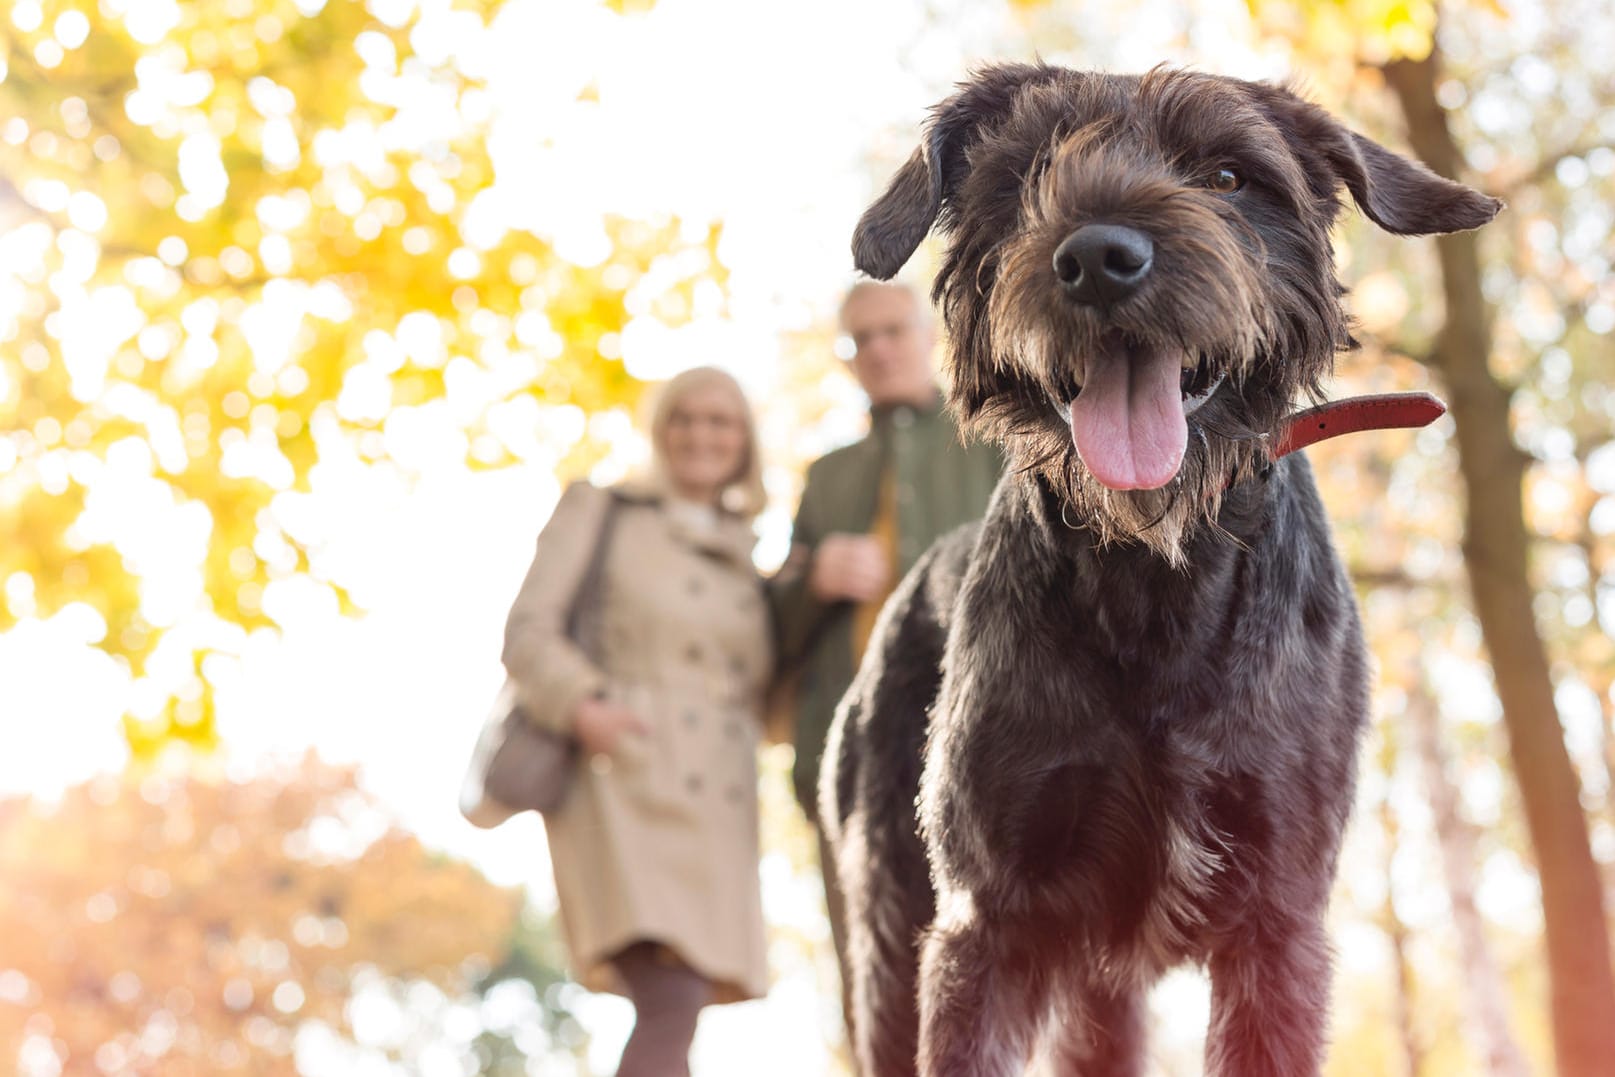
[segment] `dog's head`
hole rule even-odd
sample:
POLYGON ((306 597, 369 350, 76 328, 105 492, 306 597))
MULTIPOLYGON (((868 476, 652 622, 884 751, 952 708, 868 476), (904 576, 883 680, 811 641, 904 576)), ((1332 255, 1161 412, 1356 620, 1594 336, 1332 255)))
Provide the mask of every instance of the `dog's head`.
POLYGON ((935 109, 923 142, 858 224, 853 246, 857 267, 882 280, 897 272, 934 225, 952 238, 934 290, 948 328, 951 403, 967 426, 1004 443, 1019 466, 1038 469, 1106 541, 1136 539, 1175 561, 1194 526, 1215 518, 1223 489, 1267 462, 1266 442, 1299 398, 1318 395, 1338 350, 1352 344, 1329 239, 1343 186, 1370 219, 1394 234, 1428 234, 1473 229, 1492 219, 1502 203, 1436 175, 1343 127, 1325 112, 1279 87, 1162 68, 1139 77, 1089 74, 1043 65, 1001 65, 984 69, 935 109))

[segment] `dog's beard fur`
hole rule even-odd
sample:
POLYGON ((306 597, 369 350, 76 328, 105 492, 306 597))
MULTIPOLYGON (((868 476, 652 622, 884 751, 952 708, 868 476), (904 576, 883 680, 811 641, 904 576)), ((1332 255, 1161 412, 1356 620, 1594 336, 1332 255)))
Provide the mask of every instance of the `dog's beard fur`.
POLYGON ((1070 509, 1061 511, 1067 527, 1087 527, 1101 546, 1138 542, 1175 566, 1185 567, 1188 541, 1203 527, 1216 528, 1224 494, 1231 485, 1260 474, 1268 465, 1270 434, 1278 422, 1255 422, 1240 415, 1246 410, 1221 398, 1237 391, 1230 379, 1189 421, 1189 442, 1181 468, 1172 482, 1158 489, 1119 491, 1108 489, 1093 478, 1074 449, 1070 426, 1062 420, 1050 398, 1035 395, 1023 400, 1010 395, 997 396, 975 420, 977 428, 991 427, 1011 451, 1011 467, 1039 473, 1070 509))
POLYGON ((1020 212, 1026 226, 1000 245, 978 269, 997 268, 985 312, 1000 390, 968 421, 977 430, 1008 445, 1018 467, 1039 471, 1102 545, 1138 541, 1174 565, 1184 565, 1188 540, 1202 527, 1215 527, 1225 489, 1268 465, 1268 445, 1296 393, 1318 394, 1306 366, 1276 361, 1275 348, 1286 344, 1282 316, 1260 285, 1267 252, 1259 234, 1235 213, 1219 211, 1213 196, 1184 189, 1164 167, 1142 170, 1136 157, 1099 143, 1102 129, 1088 128, 1054 147, 1038 182, 1027 184, 1020 212), (1205 377, 1225 380, 1188 420, 1188 445, 1177 477, 1158 489, 1116 491, 1101 485, 1081 462, 1062 412, 1085 379, 1086 358, 1120 337, 1134 346, 1165 349, 1206 367, 1205 377), (1139 294, 1104 312, 1067 301, 1051 272, 1054 251, 1070 230, 1096 218, 1123 225, 1135 219, 1156 237, 1154 280, 1139 294))

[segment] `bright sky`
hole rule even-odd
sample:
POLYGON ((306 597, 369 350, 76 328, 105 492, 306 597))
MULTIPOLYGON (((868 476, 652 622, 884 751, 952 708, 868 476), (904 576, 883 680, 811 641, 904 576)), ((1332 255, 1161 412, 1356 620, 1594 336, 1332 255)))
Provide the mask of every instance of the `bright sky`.
MULTIPOLYGON (((622 19, 585 0, 512 0, 487 31, 433 1, 434 20, 417 37, 488 77, 497 181, 482 207, 493 227, 530 227, 580 263, 601 258, 601 214, 722 219, 732 287, 727 315, 699 317, 685 329, 624 333, 624 358, 635 375, 656 379, 699 362, 731 368, 755 394, 766 395, 778 376, 779 334, 823 317, 851 277, 847 247, 853 222, 886 174, 909 153, 925 108, 970 66, 1013 38, 1010 18, 998 4, 957 0, 762 2, 755 0, 661 0, 649 15, 622 19), (593 84, 598 103, 576 101, 593 84)), ((301 508, 329 536, 321 564, 370 611, 362 621, 339 618, 328 589, 309 582, 278 585, 265 599, 285 631, 246 639, 239 659, 215 666, 220 734, 239 769, 315 747, 327 759, 360 763, 364 783, 427 842, 473 859, 496 881, 525 884, 542 899, 552 891, 540 825, 530 817, 485 834, 467 826, 453 808, 461 766, 501 676, 498 660, 503 619, 558 489, 546 468, 532 465, 488 473, 438 465, 414 488, 334 458, 301 508)), ((128 676, 92 646, 100 619, 83 607, 0 635, 0 679, 11 724, 32 730, 23 749, 0 754, 0 792, 52 793, 124 758, 118 718, 129 704, 128 676)), ((785 973, 766 1001, 708 1011, 694 1050, 697 1077, 751 1077, 764 1057, 771 1075, 824 1073, 818 985, 807 967, 785 973)), ((1187 58, 1164 45, 1185 26, 1175 4, 1155 2, 1097 12, 1086 58, 1121 71, 1187 58)), ((205 537, 181 513, 153 516, 108 505, 110 515, 145 519, 126 539, 181 603, 197 600, 193 547, 205 537)), ((1243 3, 1206 3, 1189 31, 1199 56, 1220 56, 1219 69, 1262 78, 1286 73, 1243 43, 1243 3)), ((817 898, 778 861, 763 864, 769 919, 823 932, 817 898)), ((626 1033, 627 1005, 608 998, 582 1006, 605 1068, 626 1033)), ((1161 1051, 1191 1052, 1203 1026, 1204 994, 1192 983, 1173 996, 1177 1017, 1161 1051)), ((777 560, 789 521, 784 507, 765 517, 760 561, 777 560)), ((838 430, 853 437, 861 417, 852 394, 838 430)), ((313 1046, 309 1070, 335 1066, 331 1047, 313 1046)), ((136 460, 122 496, 139 498, 136 460)))

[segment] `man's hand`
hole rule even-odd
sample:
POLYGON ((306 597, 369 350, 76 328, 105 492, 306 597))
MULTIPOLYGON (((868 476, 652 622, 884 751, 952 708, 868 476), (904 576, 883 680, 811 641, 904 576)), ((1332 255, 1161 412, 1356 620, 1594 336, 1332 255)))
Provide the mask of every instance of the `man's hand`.
POLYGON ((863 603, 879 597, 888 587, 891 571, 886 552, 878 539, 867 534, 833 533, 826 536, 815 549, 809 580, 809 587, 814 596, 823 602, 848 601, 863 603))
POLYGON ((579 704, 573 716, 572 729, 587 754, 614 755, 624 736, 632 734, 647 734, 648 729, 643 721, 629 709, 599 698, 590 698, 579 704))

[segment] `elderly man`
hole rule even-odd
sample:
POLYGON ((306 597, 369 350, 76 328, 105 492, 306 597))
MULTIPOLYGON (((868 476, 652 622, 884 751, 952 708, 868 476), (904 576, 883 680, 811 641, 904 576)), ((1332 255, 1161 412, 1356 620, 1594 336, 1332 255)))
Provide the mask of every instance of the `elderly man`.
MULTIPOLYGON (((809 468, 793 532, 791 553, 769 588, 780 630, 781 667, 800 673, 795 685, 795 791, 808 819, 817 825, 816 790, 821 756, 835 706, 850 683, 885 597, 936 537, 981 516, 1003 466, 996 447, 963 445, 950 418, 942 409, 931 358, 935 339, 927 307, 908 285, 864 281, 852 288, 841 307, 841 327, 854 345, 849 367, 871 402, 871 428, 866 438, 825 455, 809 468)), ((821 837, 821 858, 834 943, 845 968, 842 904, 829 857, 821 837)))

